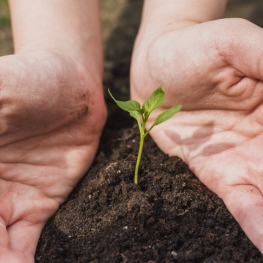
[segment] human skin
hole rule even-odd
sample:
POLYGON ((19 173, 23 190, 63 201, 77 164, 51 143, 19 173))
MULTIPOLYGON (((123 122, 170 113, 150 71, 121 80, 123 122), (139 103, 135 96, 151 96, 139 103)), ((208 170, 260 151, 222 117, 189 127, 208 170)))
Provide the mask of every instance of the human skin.
POLYGON ((225 19, 209 21, 220 17, 224 7, 223 1, 181 1, 167 0, 166 5, 162 5, 158 0, 146 0, 144 8, 142 23, 136 41, 133 54, 131 69, 131 95, 133 99, 143 102, 156 87, 163 83, 163 88, 166 94, 166 100, 163 107, 152 114, 149 127, 158 114, 165 109, 178 104, 183 103, 183 110, 167 121, 155 127, 150 134, 162 150, 170 155, 176 155, 182 158, 201 181, 221 198, 246 234, 258 249, 263 253, 263 178, 262 174, 263 168, 262 160, 263 156, 263 122, 262 118, 263 110, 263 65, 262 61, 263 53, 263 30, 257 26, 243 19, 225 19), (191 6, 198 3, 202 3, 193 14, 191 6), (210 9, 204 8, 206 2, 211 4, 210 9), (166 15, 170 11, 173 15, 166 15))
POLYGON ((36 1, 24 0, 10 0, 14 40, 15 54, 0 58, 0 191, 0 262, 25 263, 34 262, 35 249, 42 229, 46 221, 59 207, 91 164, 96 153, 100 136, 106 117, 106 111, 102 89, 102 47, 101 43, 98 2, 83 0, 55 0, 36 1))

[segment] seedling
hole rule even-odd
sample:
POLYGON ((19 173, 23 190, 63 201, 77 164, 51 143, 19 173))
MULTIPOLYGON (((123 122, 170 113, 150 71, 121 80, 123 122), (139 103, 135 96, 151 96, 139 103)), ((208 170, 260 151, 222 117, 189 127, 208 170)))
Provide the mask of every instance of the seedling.
POLYGON ((159 114, 155 120, 150 128, 146 131, 146 124, 150 115, 154 110, 159 108, 163 105, 165 97, 165 93, 160 85, 141 106, 139 102, 133 100, 125 101, 119 101, 115 99, 109 89, 108 91, 110 95, 119 107, 125 111, 129 112, 131 116, 137 120, 139 128, 140 134, 140 139, 138 155, 135 168, 134 179, 134 183, 138 185, 138 176, 139 168, 141 160, 145 137, 147 136, 154 126, 162 123, 170 118, 182 109, 182 104, 172 107, 159 114))

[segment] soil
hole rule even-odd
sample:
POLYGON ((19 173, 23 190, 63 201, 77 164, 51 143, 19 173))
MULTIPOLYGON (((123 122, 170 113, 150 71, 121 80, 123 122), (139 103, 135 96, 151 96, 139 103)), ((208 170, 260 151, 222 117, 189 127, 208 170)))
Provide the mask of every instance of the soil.
MULTIPOLYGON (((185 163, 177 157, 170 157, 161 152, 150 137, 146 138, 145 146, 140 171, 139 185, 133 185, 133 173, 138 149, 139 135, 137 125, 128 115, 117 108, 105 91, 105 96, 109 111, 108 121, 104 131, 96 158, 92 166, 59 210, 47 223, 40 238, 35 258, 35 262, 46 263, 116 263, 145 262, 149 263, 170 262, 201 262, 206 263, 263 262, 263 258, 259 251, 253 246, 226 208, 222 200, 206 188, 191 172, 185 163)), ((129 99, 129 67, 132 48, 135 36, 139 25, 143 0, 101 0, 103 34, 105 50, 105 71, 104 84, 105 90, 109 89, 121 99, 129 99)), ((248 1, 242 0, 232 0, 229 4, 225 17, 237 16, 248 19, 263 27, 263 5, 261 0, 248 1)), ((12 52, 10 26, 4 24, 0 29, 0 38, 3 44, 0 54, 7 54, 12 52)))
POLYGON ((140 178, 138 186, 133 184, 133 175, 138 147, 139 135, 137 125, 133 122, 124 122, 127 118, 119 110, 111 113, 108 124, 103 134, 101 146, 93 166, 68 199, 53 218, 49 221, 41 236, 36 256, 36 262, 68 263, 131 262, 166 262, 203 262, 207 263, 218 262, 263 262, 262 256, 256 248, 252 245, 219 198, 211 192, 191 173, 186 164, 176 157, 169 157, 161 152, 149 136, 146 140, 145 148, 140 171, 140 178), (119 120, 117 126, 113 126, 114 120, 119 120))

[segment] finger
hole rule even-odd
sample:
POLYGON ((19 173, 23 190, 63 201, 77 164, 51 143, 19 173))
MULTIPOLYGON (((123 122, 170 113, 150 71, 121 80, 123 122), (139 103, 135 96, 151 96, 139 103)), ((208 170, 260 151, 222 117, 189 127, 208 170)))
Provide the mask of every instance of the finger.
POLYGON ((34 256, 39 237, 40 237, 41 232, 44 225, 43 223, 39 224, 37 224, 31 225, 33 224, 26 222, 28 221, 19 221, 8 227, 8 232, 10 240, 10 249, 18 254, 22 254, 21 255, 25 260, 25 262, 34 262, 34 256))
POLYGON ((3 219, 1 217, 0 219, 0 263, 5 263, 9 262, 16 263, 24 263, 29 262, 31 261, 26 261, 27 259, 28 258, 24 259, 11 250, 9 246, 10 244, 10 240, 9 235, 7 230, 6 225, 3 219))
POLYGON ((263 255, 263 197, 260 191, 255 187, 251 185, 240 185, 232 188, 229 193, 222 197, 227 207, 232 214, 240 225, 248 237, 251 241, 260 251, 263 255))
POLYGON ((0 245, 1 247, 5 247, 8 248, 9 244, 9 237, 6 227, 6 225, 3 219, 0 216, 0 245))
MULTIPOLYGON (((24 258, 19 257, 19 255, 17 255, 13 252, 5 248, 0 248, 0 263, 26 263, 28 262, 23 259, 24 258)), ((29 263, 32 261, 28 261, 29 263)))

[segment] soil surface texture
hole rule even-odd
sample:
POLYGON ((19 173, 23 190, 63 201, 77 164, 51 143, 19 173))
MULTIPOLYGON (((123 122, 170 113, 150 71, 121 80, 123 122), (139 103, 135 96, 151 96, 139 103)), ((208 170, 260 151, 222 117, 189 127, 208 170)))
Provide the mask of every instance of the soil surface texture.
POLYGON ((147 138, 140 171, 139 185, 133 185, 133 175, 139 139, 138 127, 135 123, 125 123, 121 112, 115 111, 112 115, 103 135, 101 146, 93 166, 65 203, 47 225, 42 234, 36 256, 36 262, 68 263, 131 262, 146 262, 150 263, 159 262, 202 262, 206 263, 219 262, 263 262, 262 256, 256 248, 252 245, 219 198, 211 192, 191 173, 186 165, 178 157, 169 157, 160 151, 150 137, 147 138), (113 120, 118 120, 124 125, 113 127, 113 120))

